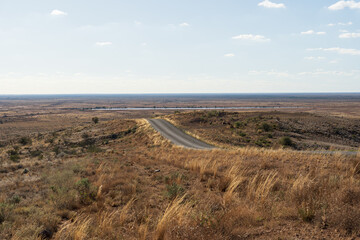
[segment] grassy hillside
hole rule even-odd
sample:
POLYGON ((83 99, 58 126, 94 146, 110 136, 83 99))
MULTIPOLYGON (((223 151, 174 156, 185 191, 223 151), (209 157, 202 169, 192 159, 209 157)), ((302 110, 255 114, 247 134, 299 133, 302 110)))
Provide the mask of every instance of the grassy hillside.
POLYGON ((272 112, 235 112, 213 111, 193 111, 195 112, 181 113, 166 117, 175 124, 196 135, 201 138, 220 146, 250 146, 270 148, 276 149, 284 147, 301 150, 317 149, 334 150, 356 150, 360 144, 360 120, 351 118, 317 115, 309 113, 298 113, 280 112, 276 111, 272 112), (285 139, 291 139, 286 142, 285 139))
POLYGON ((250 147, 232 150, 201 151, 174 147, 157 133, 143 120, 116 120, 66 129, 56 132, 19 138, 18 142, 0 147, 0 239, 202 239, 305 239, 316 238, 335 239, 356 237, 360 232, 360 156, 346 157, 341 155, 325 156, 250 147))

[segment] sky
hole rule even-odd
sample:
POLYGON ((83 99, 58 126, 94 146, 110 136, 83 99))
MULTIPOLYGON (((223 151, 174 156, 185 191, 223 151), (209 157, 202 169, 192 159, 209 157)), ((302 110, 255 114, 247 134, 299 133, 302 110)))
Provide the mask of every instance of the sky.
POLYGON ((35 0, 0 0, 0 94, 51 94, 108 93, 245 93, 318 92, 360 92, 360 1, 355 0, 197 0, 35 0))

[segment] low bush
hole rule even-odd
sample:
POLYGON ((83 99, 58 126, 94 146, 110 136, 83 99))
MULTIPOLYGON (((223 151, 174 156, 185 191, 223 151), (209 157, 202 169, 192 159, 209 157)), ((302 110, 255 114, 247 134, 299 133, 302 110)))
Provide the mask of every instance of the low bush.
POLYGON ((23 146, 27 145, 31 145, 32 143, 32 139, 28 137, 22 137, 19 141, 19 143, 23 145, 23 146))
POLYGON ((291 138, 289 137, 282 137, 280 140, 280 144, 283 146, 293 146, 293 142, 291 138))

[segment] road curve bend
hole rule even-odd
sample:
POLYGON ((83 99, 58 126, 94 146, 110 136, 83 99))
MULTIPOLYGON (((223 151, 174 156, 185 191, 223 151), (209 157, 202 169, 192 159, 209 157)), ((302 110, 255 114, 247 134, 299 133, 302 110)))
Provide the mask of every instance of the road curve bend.
POLYGON ((147 120, 155 130, 159 132, 162 136, 170 140, 173 144, 187 148, 196 149, 214 149, 215 147, 210 145, 195 138, 187 134, 167 121, 162 119, 147 119, 147 120))

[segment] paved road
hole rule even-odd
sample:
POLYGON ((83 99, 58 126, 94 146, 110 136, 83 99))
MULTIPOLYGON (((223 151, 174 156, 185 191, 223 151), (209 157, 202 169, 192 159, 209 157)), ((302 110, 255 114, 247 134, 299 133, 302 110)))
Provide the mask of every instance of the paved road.
MULTIPOLYGON (((148 121, 153 127, 156 130, 163 136, 168 139, 175 144, 186 148, 199 149, 214 149, 215 147, 199 140, 187 134, 167 121, 162 119, 148 119, 148 121)), ((325 155, 342 154, 348 156, 356 156, 358 152, 342 151, 299 151, 301 152, 311 154, 320 154, 325 155)))
POLYGON ((215 147, 201 141, 185 133, 184 132, 167 121, 162 119, 148 119, 147 121, 151 124, 154 129, 158 131, 161 135, 168 139, 173 143, 177 145, 182 146, 186 148, 199 149, 214 149, 215 147))

